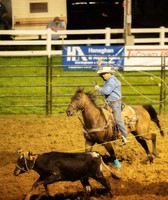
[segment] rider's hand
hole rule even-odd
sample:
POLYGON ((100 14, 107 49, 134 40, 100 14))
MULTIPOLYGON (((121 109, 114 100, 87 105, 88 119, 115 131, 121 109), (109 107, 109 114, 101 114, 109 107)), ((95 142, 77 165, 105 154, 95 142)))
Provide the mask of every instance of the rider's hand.
POLYGON ((95 90, 98 90, 99 89, 99 85, 95 85, 95 90))

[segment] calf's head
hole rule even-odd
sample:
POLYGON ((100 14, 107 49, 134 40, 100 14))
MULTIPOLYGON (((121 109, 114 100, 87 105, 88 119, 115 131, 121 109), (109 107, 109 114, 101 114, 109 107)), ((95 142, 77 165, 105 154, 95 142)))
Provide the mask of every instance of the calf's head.
POLYGON ((37 155, 32 155, 31 152, 22 152, 21 150, 17 150, 19 157, 17 161, 16 166, 13 172, 14 175, 17 176, 28 171, 34 167, 35 161, 37 157, 37 155))

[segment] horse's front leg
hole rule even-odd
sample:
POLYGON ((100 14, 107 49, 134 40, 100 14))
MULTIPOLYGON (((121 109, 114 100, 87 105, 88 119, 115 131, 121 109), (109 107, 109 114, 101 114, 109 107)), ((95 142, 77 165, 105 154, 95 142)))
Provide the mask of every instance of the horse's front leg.
POLYGON ((110 142, 105 144, 104 145, 104 146, 109 153, 112 160, 113 163, 114 161, 114 165, 115 164, 117 168, 121 168, 121 164, 120 163, 116 157, 112 144, 110 142))
POLYGON ((89 152, 92 151, 93 145, 96 143, 88 140, 86 140, 85 143, 85 152, 89 152))

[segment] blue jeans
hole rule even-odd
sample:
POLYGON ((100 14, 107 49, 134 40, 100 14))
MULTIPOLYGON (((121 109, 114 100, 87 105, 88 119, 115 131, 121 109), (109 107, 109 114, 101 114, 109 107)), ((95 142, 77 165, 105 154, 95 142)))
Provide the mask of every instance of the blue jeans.
POLYGON ((108 105, 112 108, 115 121, 118 127, 121 132, 121 134, 125 137, 127 137, 127 131, 123 121, 122 122, 121 111, 121 103, 120 101, 116 101, 118 102, 111 103, 108 105))

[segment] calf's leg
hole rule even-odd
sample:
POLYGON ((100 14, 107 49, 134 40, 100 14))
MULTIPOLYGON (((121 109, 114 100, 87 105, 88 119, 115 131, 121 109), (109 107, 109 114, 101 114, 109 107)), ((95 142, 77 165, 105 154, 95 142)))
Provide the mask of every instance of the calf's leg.
POLYGON ((91 186, 88 180, 88 177, 86 177, 80 180, 82 184, 85 189, 85 194, 84 198, 85 200, 89 199, 92 188, 91 190, 91 186))
POLYGON ((40 185, 44 183, 40 178, 39 179, 35 181, 31 189, 28 193, 25 198, 25 200, 30 200, 31 196, 35 193, 35 189, 40 185))
MULTIPOLYGON (((31 189, 27 195, 26 194, 25 200, 30 200, 31 196, 35 193, 35 189, 40 185, 43 184, 43 185, 45 189, 45 193, 46 191, 47 196, 50 196, 49 191, 47 185, 48 184, 45 184, 43 180, 42 181, 40 177, 39 179, 35 181, 31 189)), ((40 197, 43 195, 38 196, 40 197)))
POLYGON ((111 187, 109 181, 107 181, 104 177, 102 173, 101 172, 101 176, 92 177, 94 178, 94 179, 100 183, 106 188, 110 195, 110 197, 113 197, 112 190, 111 192, 111 187))

